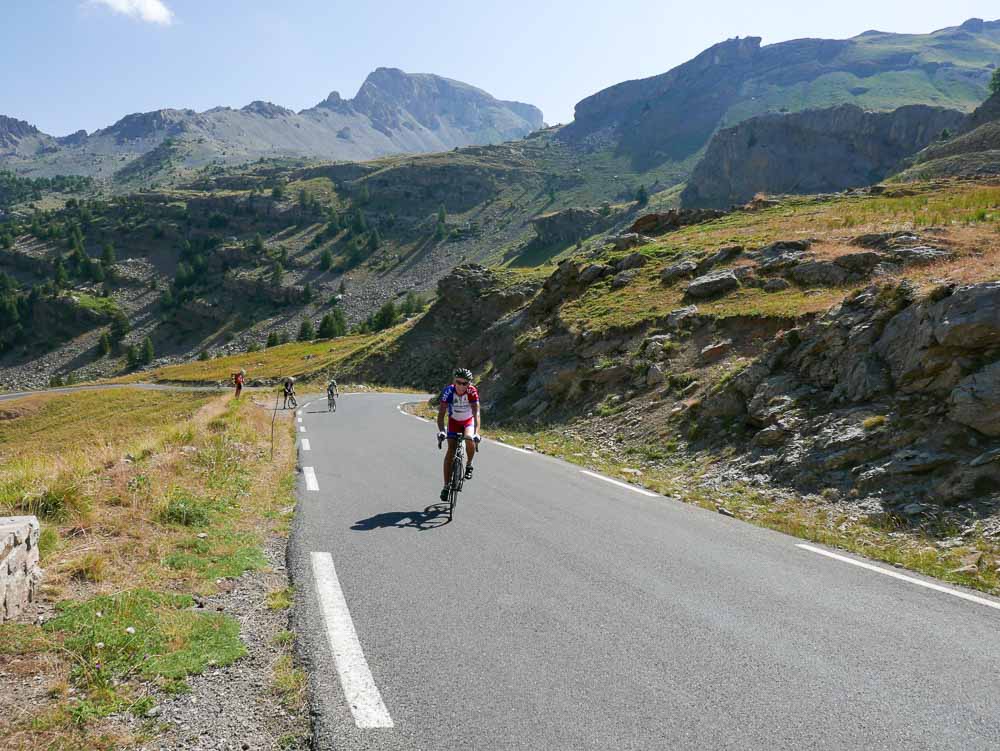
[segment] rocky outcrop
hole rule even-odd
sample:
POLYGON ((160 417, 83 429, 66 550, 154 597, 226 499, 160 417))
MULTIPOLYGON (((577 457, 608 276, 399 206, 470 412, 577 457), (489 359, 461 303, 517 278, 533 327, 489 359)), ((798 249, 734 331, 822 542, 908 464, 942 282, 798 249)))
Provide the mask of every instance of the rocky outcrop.
POLYGON ((943 138, 927 147, 913 158, 913 164, 896 178, 901 181, 934 179, 944 177, 978 177, 1000 174, 1000 91, 985 102, 971 115, 962 124, 959 134, 949 138, 943 138))
POLYGON ((0 624, 17 618, 29 603, 34 601, 43 573, 39 566, 39 547, 40 527, 37 519, 33 516, 20 516, 16 517, 0 517, 0 624))
POLYGON ((725 215, 726 211, 710 209, 682 209, 671 209, 665 212, 646 214, 638 218, 630 227, 628 232, 641 235, 656 236, 686 226, 714 220, 725 215))
POLYGON ((866 112, 852 104, 834 108, 752 118, 715 134, 703 158, 696 167, 681 196, 682 205, 693 207, 722 207, 747 202, 757 193, 786 194, 815 194, 869 185, 884 178, 898 169, 902 161, 938 138, 942 132, 959 128, 965 116, 958 111, 922 106, 907 106, 888 113, 866 112))
POLYGON ((544 246, 568 244, 590 236, 610 225, 612 218, 595 209, 583 208, 569 208, 539 216, 531 220, 537 236, 537 241, 544 246))
POLYGON ((950 503, 1000 489, 1000 464, 976 459, 1000 445, 1000 281, 961 287, 941 287, 922 299, 906 284, 870 287, 854 295, 811 324, 791 331, 775 339, 764 354, 704 402, 703 414, 741 416, 762 433, 754 441, 761 465, 777 478, 806 489, 829 487, 892 498, 950 503))

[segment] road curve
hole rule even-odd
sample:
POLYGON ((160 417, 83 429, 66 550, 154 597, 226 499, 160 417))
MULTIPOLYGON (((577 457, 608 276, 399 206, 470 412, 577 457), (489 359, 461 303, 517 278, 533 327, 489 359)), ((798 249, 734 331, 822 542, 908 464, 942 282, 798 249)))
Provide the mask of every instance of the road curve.
POLYGON ((432 426, 396 409, 407 395, 361 394, 342 396, 337 413, 328 414, 324 399, 304 408, 298 430, 310 449, 300 451, 301 478, 289 556, 296 589, 295 625, 299 648, 309 671, 318 749, 908 749, 995 749, 1000 747, 1000 608, 991 598, 962 599, 958 588, 919 586, 933 581, 880 566, 865 568, 803 548, 799 540, 661 497, 648 496, 583 473, 568 463, 487 443, 452 520, 424 513, 440 489, 440 461, 432 426))

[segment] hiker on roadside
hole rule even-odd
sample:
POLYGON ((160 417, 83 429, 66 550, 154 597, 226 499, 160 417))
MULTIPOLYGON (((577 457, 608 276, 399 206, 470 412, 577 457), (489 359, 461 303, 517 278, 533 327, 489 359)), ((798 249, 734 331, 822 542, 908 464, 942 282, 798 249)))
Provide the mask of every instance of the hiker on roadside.
POLYGON ((240 371, 234 374, 235 396, 236 399, 240 398, 241 392, 245 381, 246 369, 241 369, 240 371))

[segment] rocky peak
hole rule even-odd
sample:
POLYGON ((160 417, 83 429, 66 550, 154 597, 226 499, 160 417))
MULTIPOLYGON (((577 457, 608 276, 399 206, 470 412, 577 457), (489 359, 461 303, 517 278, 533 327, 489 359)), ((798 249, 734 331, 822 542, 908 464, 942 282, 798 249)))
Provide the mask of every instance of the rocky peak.
POLYGON ((68 146, 76 146, 85 142, 88 136, 87 130, 81 129, 71 134, 57 139, 57 140, 61 145, 68 146))
POLYGON ((293 111, 270 102, 259 100, 255 100, 241 109, 243 113, 253 114, 268 118, 276 118, 294 115, 293 111))
POLYGON ((39 135, 40 131, 36 127, 25 121, 1 115, 0 116, 0 145, 5 147, 14 146, 23 138, 39 135))

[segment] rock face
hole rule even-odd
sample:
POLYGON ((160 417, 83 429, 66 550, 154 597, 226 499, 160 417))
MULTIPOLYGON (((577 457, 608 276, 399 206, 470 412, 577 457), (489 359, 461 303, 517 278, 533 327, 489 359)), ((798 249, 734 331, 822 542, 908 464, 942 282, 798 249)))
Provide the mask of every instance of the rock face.
POLYGON ((388 154, 446 151, 458 146, 491 144, 522 137, 544 126, 541 111, 528 104, 501 101, 468 84, 428 74, 408 74, 394 68, 380 68, 370 74, 353 100, 344 100, 335 92, 317 105, 297 113, 269 102, 256 101, 239 110, 221 106, 204 112, 168 109, 129 115, 114 124, 92 134, 57 140, 36 131, 26 123, 0 117, 0 167, 37 176, 60 174, 96 174, 103 165, 104 176, 159 148, 169 138, 173 146, 169 157, 187 166, 197 166, 220 158, 233 164, 262 157, 290 156, 364 160, 388 154), (37 159, 38 145, 45 145, 45 159, 37 159), (15 137, 26 145, 15 150, 10 143, 15 137))
POLYGON ((532 225, 535 230, 539 244, 548 245, 567 244, 594 234, 609 224, 608 219, 597 210, 585 208, 568 208, 563 210, 540 216, 531 220, 532 225))
POLYGON ((913 164, 899 176, 900 180, 920 180, 944 177, 976 177, 1000 174, 1000 91, 985 102, 963 122, 958 135, 934 142, 914 157, 913 164))
POLYGON ((1000 444, 1000 281, 955 288, 942 287, 919 301, 906 283, 864 289, 809 325, 777 337, 765 353, 704 404, 706 415, 741 415, 757 429, 781 429, 781 438, 772 430, 753 443, 765 452, 763 460, 773 475, 802 488, 832 487, 882 493, 885 497, 948 503, 1000 490, 1000 464, 980 458, 1000 444))
POLYGON ((731 39, 711 47, 689 61, 661 75, 617 84, 577 103, 574 121, 560 132, 561 139, 587 146, 607 146, 630 157, 638 168, 685 160, 703 148, 717 129, 762 114, 849 103, 870 109, 889 109, 911 104, 937 105, 942 90, 956 109, 971 110, 985 97, 991 63, 995 63, 995 46, 1000 37, 1000 21, 943 29, 924 36, 868 32, 847 40, 801 39, 762 47, 757 37, 731 39), (912 95, 917 90, 933 92, 933 98, 912 95))
POLYGON ((865 112, 852 104, 834 108, 752 118, 715 134, 702 160, 695 169, 681 197, 682 205, 692 207, 720 207, 744 203, 760 192, 776 194, 829 192, 868 185, 879 181, 896 170, 904 160, 937 139, 943 131, 960 128, 965 116, 958 111, 922 106, 906 106, 889 113, 865 112))

